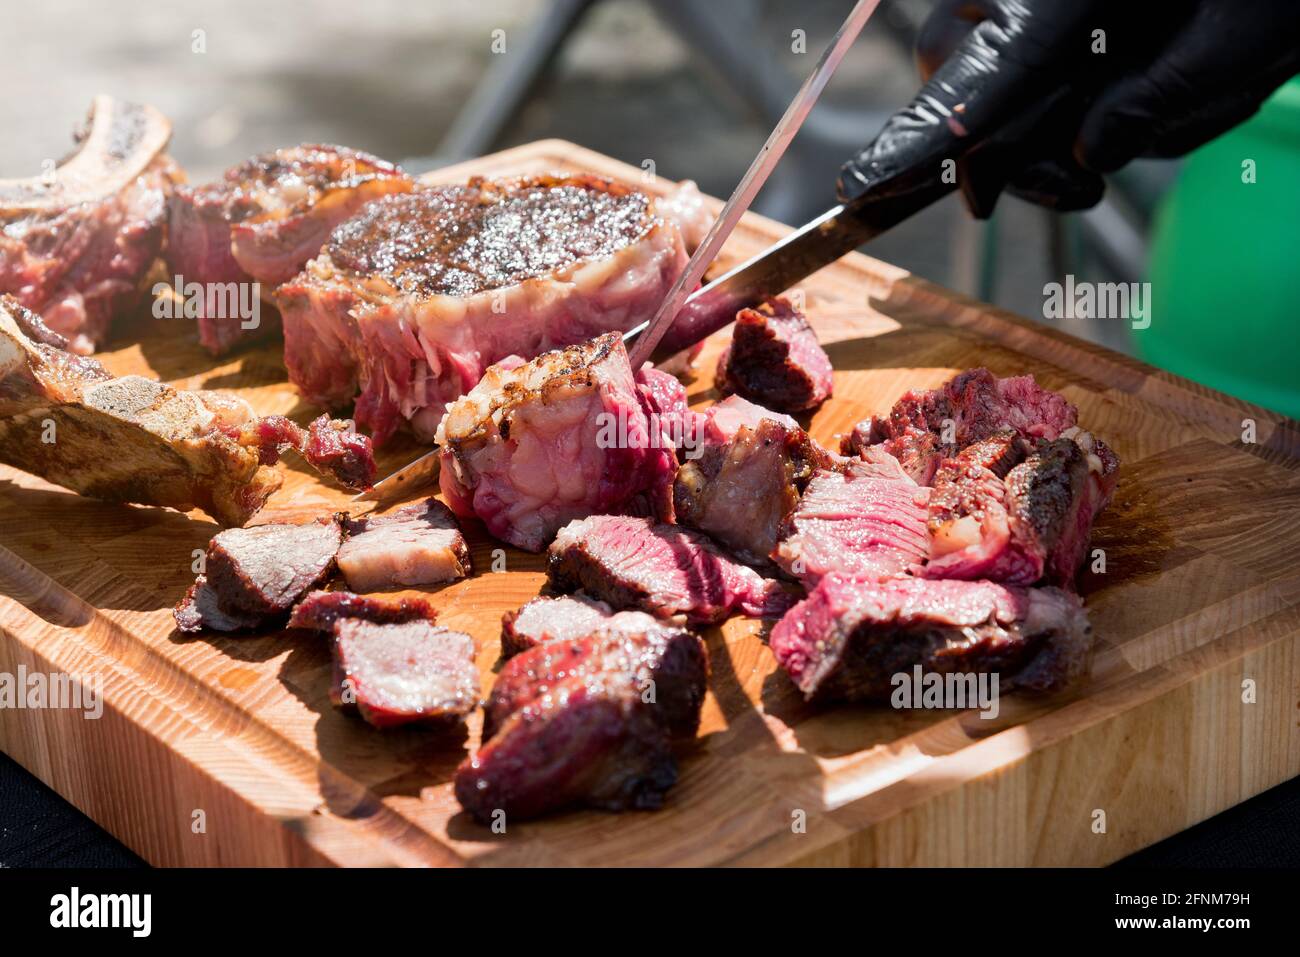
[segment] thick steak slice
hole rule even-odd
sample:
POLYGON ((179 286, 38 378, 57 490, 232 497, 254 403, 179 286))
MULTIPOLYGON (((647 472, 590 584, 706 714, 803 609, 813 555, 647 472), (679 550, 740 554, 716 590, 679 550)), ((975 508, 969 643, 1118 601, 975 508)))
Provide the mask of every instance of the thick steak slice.
MULTIPOLYGON (((179 185, 169 203, 168 263, 172 274, 185 283, 216 284, 258 282, 268 300, 274 287, 295 275, 322 248, 333 228, 369 202, 389 193, 409 191, 415 184, 396 167, 374 156, 342 147, 310 144, 261 154, 226 171, 221 180, 200 186, 179 185)), ((224 352, 251 331, 241 328, 241 317, 208 314, 205 296, 198 317, 200 343, 215 355, 224 352)))
POLYGON ((619 335, 610 333, 585 343, 550 352, 521 365, 504 363, 491 367, 477 386, 450 406, 436 436, 442 448, 440 482, 447 501, 458 515, 476 515, 494 536, 528 551, 541 551, 565 523, 596 513, 633 511, 667 515, 676 463, 674 450, 652 432, 619 335))
POLYGON ((69 350, 89 355, 106 339, 113 316, 138 301, 141 282, 162 247, 167 197, 180 173, 165 151, 171 132, 170 123, 155 109, 100 96, 95 98, 85 129, 77 135, 77 150, 47 177, 0 181, 0 293, 13 293, 23 305, 42 314, 50 328, 67 339, 69 350))
POLYGON ((1086 672, 1092 644, 1092 631, 1077 596, 1055 588, 1025 589, 989 583, 898 578, 880 581, 830 573, 773 628, 770 645, 778 661, 807 699, 835 701, 888 701, 894 686, 893 677, 919 665, 924 673, 954 674, 997 673, 1000 691, 1015 688, 1041 692, 1060 690, 1086 672))
POLYGON ((703 444, 690 450, 674 481, 674 510, 678 522, 706 533, 746 563, 764 568, 772 565, 769 556, 779 541, 782 523, 795 507, 815 470, 833 466, 832 456, 814 442, 805 431, 778 414, 759 418, 755 426, 737 424, 725 437, 719 428, 716 406, 707 413, 703 444))
POLYGON ((502 655, 507 658, 547 641, 568 640, 580 638, 597 630, 603 630, 610 633, 643 634, 676 626, 639 611, 615 611, 606 603, 578 594, 569 596, 535 598, 514 611, 507 612, 502 619, 501 644, 502 655))
POLYGON ((378 623, 402 623, 418 619, 436 621, 437 611, 426 600, 416 597, 365 596, 346 591, 326 591, 316 590, 309 593, 294 606, 287 626, 332 634, 334 623, 343 618, 359 618, 378 623))
POLYGON ((401 623, 380 623, 357 617, 341 617, 333 624, 334 682, 330 697, 334 704, 346 711, 356 711, 365 721, 380 729, 415 722, 443 723, 461 719, 476 707, 480 692, 479 673, 475 664, 475 643, 469 635, 438 626, 419 618, 401 623))
POLYGON ((551 584, 563 592, 581 589, 619 609, 637 608, 662 618, 683 614, 692 623, 715 623, 735 613, 757 616, 778 615, 790 605, 790 597, 778 583, 727 557, 706 537, 694 531, 637 517, 600 515, 571 523, 562 529, 549 549, 547 571, 551 584))
POLYGON ((348 522, 348 537, 338 552, 338 567, 352 589, 364 592, 391 588, 429 585, 452 581, 466 576, 471 569, 469 549, 451 511, 435 498, 402 506, 389 513, 348 522))
POLYGON ((896 473, 889 477, 884 467, 856 468, 847 474, 826 470, 817 472, 783 527, 780 541, 773 553, 774 561, 787 572, 811 588, 826 574, 834 572, 880 577, 904 574, 924 561, 929 549, 926 506, 930 490, 896 473))
POLYGON ((295 603, 309 591, 323 583, 334 572, 336 556, 344 535, 341 515, 300 525, 273 523, 247 528, 228 529, 214 536, 208 546, 205 562, 205 574, 210 586, 217 592, 223 609, 270 618, 286 616, 295 603))
POLYGON ((687 262, 678 226, 658 216, 650 198, 632 188, 590 176, 543 176, 495 182, 476 178, 465 185, 430 188, 379 200, 336 228, 320 255, 275 294, 283 317, 289 377, 308 400, 334 408, 356 399, 356 418, 381 444, 404 422, 422 439, 431 438, 447 403, 473 388, 489 365, 514 354, 527 358, 613 330, 623 331, 650 317, 687 262))
POLYGON ((677 777, 673 740, 694 737, 706 688, 708 665, 703 642, 685 630, 659 628, 645 633, 600 630, 580 638, 546 642, 512 658, 502 670, 485 707, 484 746, 457 770, 454 789, 462 806, 477 819, 488 824, 499 811, 508 819, 533 817, 567 806, 582 805, 612 810, 658 808, 677 777))
POLYGON ((756 309, 744 309, 737 313, 731 342, 720 357, 716 374, 717 387, 724 393, 736 393, 767 407, 791 414, 815 408, 831 396, 833 387, 831 362, 804 316, 786 298, 775 298, 756 309))

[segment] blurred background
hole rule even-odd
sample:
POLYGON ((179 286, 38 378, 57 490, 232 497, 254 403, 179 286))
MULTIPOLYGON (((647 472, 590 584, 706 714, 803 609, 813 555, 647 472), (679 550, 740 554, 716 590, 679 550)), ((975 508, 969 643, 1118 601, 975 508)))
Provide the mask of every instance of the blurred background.
MULTIPOLYGON (((0 176, 28 175, 67 150, 69 133, 97 91, 152 103, 174 122, 173 155, 200 182, 257 152, 305 141, 334 142, 367 150, 419 172, 485 152, 543 137, 562 137, 634 164, 651 158, 662 176, 694 179, 712 195, 727 196, 845 15, 853 0, 451 0, 346 2, 342 0, 189 2, 85 4, 54 0, 26 4, 5 0, 6 95, 0 117, 11 134, 0 140, 0 176)), ((1255 259, 1240 268, 1206 241, 1239 246, 1224 218, 1261 215, 1241 206, 1183 212, 1183 244, 1152 268, 1152 233, 1181 164, 1139 161, 1111 181, 1106 202, 1089 212, 1058 217, 1006 196, 989 223, 975 223, 953 196, 876 241, 865 251, 929 279, 1297 416, 1300 405, 1290 371, 1300 359, 1294 346, 1260 351, 1257 338, 1233 323, 1242 298, 1206 269, 1249 280, 1252 266, 1276 284, 1276 264, 1255 259), (1051 319, 1044 316, 1044 285, 1070 274, 1078 281, 1131 282, 1149 278, 1155 271, 1154 327, 1136 341, 1125 319, 1051 319)), ((836 170, 918 87, 912 42, 930 7, 928 0, 885 0, 757 203, 757 210, 787 223, 801 224, 833 203, 836 170)), ((1232 185, 1240 173, 1234 153, 1211 171, 1211 180, 1232 185)), ((1279 200, 1247 192, 1264 211, 1279 200)))

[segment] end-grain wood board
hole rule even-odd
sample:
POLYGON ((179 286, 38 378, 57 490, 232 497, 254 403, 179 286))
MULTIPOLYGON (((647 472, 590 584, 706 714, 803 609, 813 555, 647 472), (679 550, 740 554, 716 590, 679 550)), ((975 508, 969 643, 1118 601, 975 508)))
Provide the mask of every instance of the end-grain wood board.
MULTIPOLYGON (((0 670, 96 675, 104 696, 104 715, 93 721, 74 710, 0 709, 0 747, 153 864, 547 865, 1094 865, 1114 861, 1300 772, 1300 433, 1293 422, 953 293, 857 253, 804 283, 807 310, 835 365, 835 397, 810 419, 812 434, 825 443, 911 388, 936 386, 960 369, 983 364, 1001 376, 1029 373, 1079 406, 1081 422, 1111 443, 1123 460, 1118 496, 1094 529, 1106 571, 1086 571, 1080 583, 1099 640, 1091 679, 1071 693, 1043 700, 1006 696, 994 721, 971 712, 899 711, 879 707, 809 708, 776 667, 757 623, 738 618, 705 633, 713 668, 699 736, 662 811, 615 814, 583 811, 509 825, 498 835, 459 811, 449 783, 454 766, 478 743, 477 715, 463 733, 379 732, 330 708, 327 646, 304 636, 183 637, 173 629, 170 609, 194 577, 190 562, 217 529, 204 515, 93 502, 12 469, 0 467, 0 670), (1255 442, 1244 441, 1246 419, 1254 422, 1255 442)), ((276 340, 214 363, 196 344, 189 325, 143 318, 123 328, 104 360, 114 372, 152 374, 182 387, 235 389, 263 413, 312 414, 287 383, 276 340)), ((505 548, 505 571, 492 572, 495 542, 470 522, 475 576, 431 593, 445 623, 475 636, 486 686, 492 681, 501 614, 536 595, 544 580, 541 558, 505 548)), ((550 170, 587 170, 663 191, 672 185, 568 143, 547 140, 437 172, 434 180, 550 170)), ((261 519, 301 519, 345 506, 345 496, 289 461, 286 482, 261 519)), ((725 249, 725 266, 773 242, 787 227, 749 214, 725 249)), ((698 408, 716 399, 709 371, 728 332, 710 339, 688 395, 698 408)), ((383 473, 421 450, 406 441, 384 452, 383 473)))

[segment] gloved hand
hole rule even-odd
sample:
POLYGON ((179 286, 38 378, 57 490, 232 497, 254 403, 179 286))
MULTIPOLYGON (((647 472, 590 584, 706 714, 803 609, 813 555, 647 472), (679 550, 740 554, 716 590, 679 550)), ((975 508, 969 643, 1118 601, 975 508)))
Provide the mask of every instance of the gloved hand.
POLYGON ((956 160, 957 181, 974 215, 987 216, 1004 187, 1033 202, 1062 210, 1086 208, 1098 202, 1105 188, 1100 174, 1116 170, 1137 156, 1168 157, 1180 155, 1223 133, 1253 114, 1272 91, 1300 70, 1300 0, 1186 0, 1172 4, 1132 0, 939 0, 919 37, 918 52, 925 84, 909 106, 893 116, 875 139, 842 168, 838 186, 841 200, 853 199, 869 188, 881 196, 898 195, 936 180, 946 159, 956 160))

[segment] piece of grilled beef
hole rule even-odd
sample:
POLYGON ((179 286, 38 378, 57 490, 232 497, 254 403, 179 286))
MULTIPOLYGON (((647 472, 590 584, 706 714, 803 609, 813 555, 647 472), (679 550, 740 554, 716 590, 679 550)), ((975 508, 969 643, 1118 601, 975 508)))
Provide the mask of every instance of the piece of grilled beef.
POLYGON ((1054 439, 1077 424, 1077 409, 1062 396, 1038 386, 1031 375, 999 379, 982 367, 964 371, 938 389, 908 392, 894 405, 887 417, 872 417, 858 424, 843 440, 845 454, 860 454, 864 448, 878 444, 901 461, 909 475, 921 485, 930 485, 940 464, 969 445, 1009 430, 1026 439, 1054 439))
POLYGON ((639 611, 615 611, 607 603, 579 594, 554 597, 539 597, 504 615, 502 620, 501 641, 502 656, 507 658, 547 641, 578 639, 598 629, 614 633, 638 634, 678 626, 639 611))
POLYGON ((599 515, 573 522, 561 529, 548 551, 547 572, 551 585, 560 591, 581 590, 619 609, 639 609, 662 618, 683 615, 692 623, 715 623, 735 613, 753 616, 775 616, 790 606, 791 598, 778 582, 766 578, 722 553, 708 538, 692 530, 639 517, 599 515))
POLYGON ((770 300, 755 309, 743 309, 737 313, 731 342, 720 357, 715 376, 716 385, 724 394, 735 393, 774 410, 791 413, 814 409, 832 395, 833 387, 831 363, 806 318, 784 297, 770 300))
POLYGON ((452 403, 436 434, 441 450, 440 482, 447 501, 458 515, 476 515, 494 536, 533 553, 543 550, 560 527, 573 520, 597 513, 632 511, 666 516, 676 464, 674 449, 652 432, 620 336, 609 333, 587 342, 547 353, 524 364, 503 363, 492 367, 469 393, 452 403))
POLYGON ((336 556, 344 536, 343 515, 301 524, 273 523, 247 528, 226 529, 212 538, 205 553, 204 570, 173 612, 179 630, 187 632, 241 630, 284 622, 296 602, 313 589, 323 584, 335 570, 336 556))
POLYGON ((926 524, 929 489, 915 484, 891 457, 880 459, 877 452, 870 461, 855 465, 846 472, 818 470, 780 530, 780 538, 771 555, 779 567, 811 588, 825 575, 835 572, 883 578, 908 573, 924 562, 929 546, 926 524))
POLYGON ((317 590, 308 593, 294 605, 287 627, 304 629, 331 634, 335 622, 342 618, 360 618, 376 623, 402 623, 418 619, 434 622, 438 612, 426 599, 412 596, 361 595, 342 590, 331 591, 317 590))
POLYGON ((482 823, 492 823, 499 813, 508 820, 531 818, 565 807, 586 806, 614 811, 658 808, 678 777, 673 742, 694 738, 706 689, 708 664, 704 644, 687 630, 660 626, 642 632, 601 629, 577 638, 546 641, 513 657, 502 669, 485 706, 483 746, 460 766, 455 777, 455 793, 463 808, 482 823))
POLYGON ((171 507, 184 511, 199 507, 224 525, 244 525, 283 481, 272 465, 285 448, 298 448, 310 464, 357 488, 368 487, 375 470, 368 439, 356 434, 349 423, 321 418, 305 431, 281 416, 257 418, 246 401, 226 393, 181 391, 142 376, 112 377, 97 360, 68 353, 61 338, 10 296, 0 296, 0 460, 84 495, 105 500, 171 507))
POLYGON ((431 439, 448 402, 472 390, 489 365, 513 354, 527 358, 613 330, 623 331, 652 316, 687 261, 678 225, 659 215, 649 197, 633 188, 594 177, 557 175, 495 181, 475 178, 464 185, 431 187, 380 199, 337 227, 318 256, 275 293, 284 323, 286 364, 292 381, 306 399, 332 408, 356 400, 356 419, 381 444, 404 422, 422 439, 431 439))
POLYGON ((738 400, 733 397, 703 413, 702 442, 691 448, 677 472, 674 484, 674 509, 677 522, 704 532, 748 564, 766 568, 771 565, 770 555, 779 541, 782 523, 792 511, 816 469, 832 468, 834 458, 807 435, 791 418, 745 403, 758 414, 739 422, 733 408, 738 400))
POLYGON ((369 516, 348 522, 348 536, 338 554, 338 567, 352 590, 364 592, 393 588, 431 585, 453 581, 469 574, 471 565, 469 549, 453 514, 444 504, 432 497, 397 508, 386 514, 369 516))
MULTIPOLYGON (((173 276, 188 284, 260 283, 262 296, 269 301, 274 287, 296 275, 322 248, 334 227, 380 196, 411 190, 415 183, 396 166, 366 153, 337 146, 308 144, 261 154, 226 171, 220 180, 199 186, 179 185, 168 203, 168 264, 173 276)), ((254 330, 243 329, 239 316, 209 314, 206 297, 197 314, 200 343, 215 355, 223 353, 254 330)))
POLYGON ((0 180, 0 293, 12 293, 22 305, 40 313, 50 328, 68 340, 69 351, 88 355, 106 340, 112 318, 139 300, 141 281, 157 257, 163 240, 166 198, 181 174, 165 151, 172 131, 169 122, 155 109, 98 95, 94 101, 85 127, 76 134, 77 150, 49 173, 24 179, 0 180))
POLYGON ((807 699, 823 701, 887 701, 895 687, 894 678, 919 666, 923 673, 954 674, 997 673, 999 692, 1020 689, 1042 693, 1062 689, 1085 673, 1092 648, 1092 630, 1076 595, 1053 587, 1027 589, 986 582, 942 581, 903 577, 883 580, 834 574, 824 576, 806 600, 795 606, 772 631, 770 645, 779 663, 807 699))

